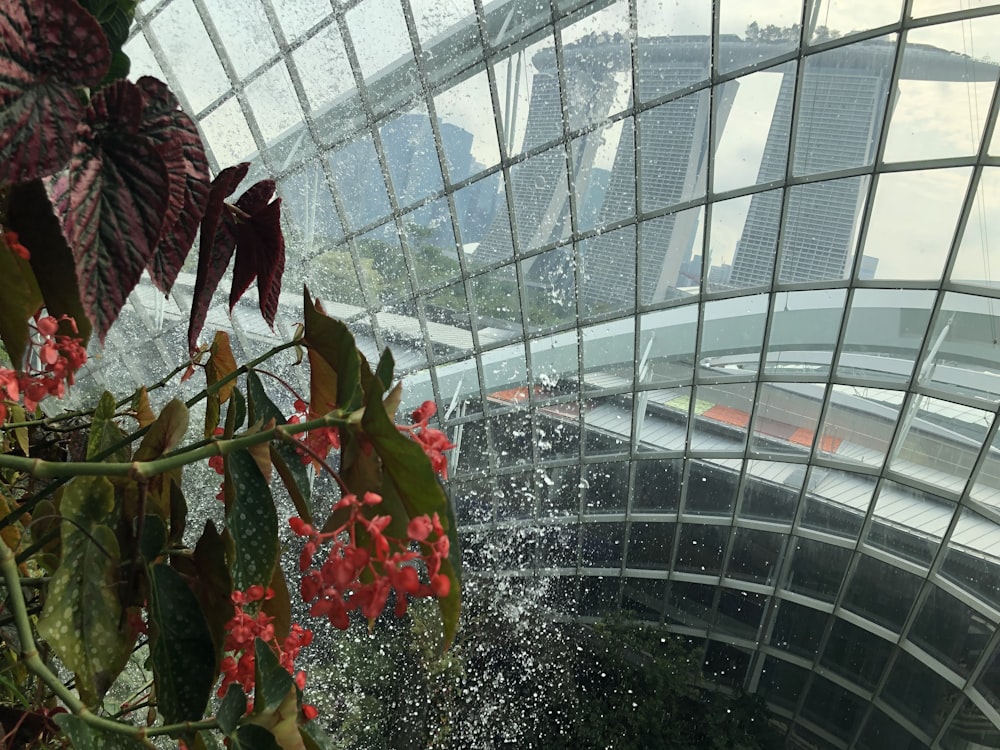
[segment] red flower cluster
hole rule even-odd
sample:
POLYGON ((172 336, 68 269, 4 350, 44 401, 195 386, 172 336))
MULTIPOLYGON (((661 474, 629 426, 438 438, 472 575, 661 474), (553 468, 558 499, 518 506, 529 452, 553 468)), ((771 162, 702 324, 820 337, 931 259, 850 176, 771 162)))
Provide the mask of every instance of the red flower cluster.
MULTIPOLYGON (((224 648, 229 653, 221 663, 222 680, 217 695, 224 698, 230 684, 238 683, 247 695, 252 694, 255 678, 255 639, 259 638, 270 645, 278 656, 280 664, 292 675, 299 690, 305 689, 306 675, 304 671, 294 672, 294 662, 301 649, 312 642, 313 633, 296 623, 291 625, 289 633, 282 644, 277 643, 272 617, 259 610, 253 616, 243 609, 247 605, 259 607, 258 603, 273 598, 274 591, 255 584, 245 592, 235 591, 230 595, 236 612, 225 626, 226 636, 224 648)), ((307 719, 312 720, 316 715, 315 707, 303 705, 303 711, 307 719)), ((247 710, 253 710, 250 704, 247 710)))
MULTIPOLYGON (((302 445, 309 449, 302 452, 302 465, 308 465, 318 460, 325 460, 331 449, 339 449, 340 445, 339 430, 335 427, 327 427, 310 430, 302 440, 302 445)), ((289 422, 295 424, 308 419, 318 418, 323 415, 311 411, 308 404, 301 399, 296 399, 294 405, 295 413, 289 417, 289 422)))
POLYGON ((318 617, 325 616, 336 628, 345 629, 349 626, 348 611, 359 610, 367 619, 374 619, 384 611, 391 589, 396 591, 395 615, 402 616, 406 611, 409 595, 421 597, 446 597, 450 590, 450 579, 441 572, 441 562, 449 553, 449 542, 438 517, 419 516, 411 520, 407 530, 408 540, 401 540, 386 536, 383 532, 392 520, 390 516, 365 516, 364 510, 382 502, 382 498, 374 493, 366 493, 362 501, 354 495, 345 495, 333 510, 349 510, 349 519, 333 532, 321 533, 298 517, 288 519, 293 532, 308 539, 300 558, 300 570, 305 572, 300 585, 304 602, 312 603, 311 614, 318 617), (314 568, 314 558, 325 542, 333 542, 325 562, 314 568), (415 564, 421 560, 426 567, 429 583, 422 583, 415 564), (362 534, 368 542, 359 547, 359 538, 362 534), (410 548, 414 542, 420 551, 410 548))
MULTIPOLYGON (((15 402, 23 401, 25 409, 30 412, 34 412, 39 402, 50 395, 60 398, 65 394, 66 385, 73 385, 75 373, 87 360, 86 351, 78 339, 72 336, 57 334, 60 320, 66 320, 75 333, 77 324, 67 315, 59 319, 47 315, 39 318, 30 326, 32 330, 31 345, 36 354, 28 356, 29 366, 25 366, 20 374, 14 369, 0 367, 0 399, 15 402)), ((7 419, 7 406, 0 401, 0 424, 7 419)))
POLYGON ((443 452, 456 447, 442 431, 429 427, 428 421, 436 412, 437 407, 434 402, 427 400, 411 414, 412 426, 397 425, 398 429, 407 434, 418 443, 430 460, 433 470, 440 475, 442 479, 447 479, 447 460, 443 452))

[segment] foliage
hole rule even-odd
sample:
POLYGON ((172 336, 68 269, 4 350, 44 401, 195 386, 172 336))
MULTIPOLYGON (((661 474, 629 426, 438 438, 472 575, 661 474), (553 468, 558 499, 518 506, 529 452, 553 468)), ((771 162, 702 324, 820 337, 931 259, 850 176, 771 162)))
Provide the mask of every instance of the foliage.
POLYGON ((296 509, 286 527, 307 539, 296 589, 310 605, 310 614, 345 629, 355 611, 373 624, 391 599, 402 615, 410 597, 434 598, 439 604, 442 646, 456 638, 460 597, 457 542, 450 506, 437 477, 446 475, 449 440, 429 424, 434 404, 421 405, 408 425, 394 424, 401 396, 388 350, 372 370, 344 325, 329 317, 305 289, 301 333, 293 340, 239 367, 224 332, 207 347, 197 345, 208 307, 233 258, 230 310, 256 279, 261 315, 273 326, 284 267, 284 242, 274 181, 262 180, 228 203, 249 170, 247 163, 223 169, 212 180, 198 131, 166 86, 153 78, 125 81, 129 63, 123 51, 136 0, 48 0, 0 0, 0 269, 5 283, 0 305, 0 426, 0 564, 5 598, 1 630, 0 721, 3 747, 148 748, 155 737, 172 738, 188 748, 240 747, 297 750, 326 746, 314 707, 304 699, 308 676, 295 663, 312 642, 311 630, 292 619, 288 579, 279 562, 282 522, 272 489, 274 473, 296 509), (103 340, 144 271, 167 294, 200 234, 195 291, 188 331, 189 359, 167 376, 122 400, 107 392, 91 410, 45 417, 38 410, 41 400, 62 395, 86 360, 90 333, 103 340), (189 530, 185 474, 202 461, 221 474, 221 529, 211 521, 189 530), (261 365, 290 348, 307 355, 305 395, 261 365), (183 371, 186 378, 203 368, 206 388, 186 402, 174 398, 154 408, 149 395, 183 371), (144 685, 122 702, 120 685, 145 662, 144 685), (333 498, 315 490, 309 471, 326 473, 336 484, 333 498), (189 409, 204 403, 205 424, 191 425, 189 409), (262 376, 288 392, 274 400, 262 376), (294 400, 293 414, 277 406, 294 400))

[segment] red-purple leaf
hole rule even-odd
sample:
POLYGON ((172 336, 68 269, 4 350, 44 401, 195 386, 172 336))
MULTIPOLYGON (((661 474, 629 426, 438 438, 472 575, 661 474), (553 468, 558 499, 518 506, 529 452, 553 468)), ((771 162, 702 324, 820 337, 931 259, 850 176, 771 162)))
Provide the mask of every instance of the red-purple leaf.
POLYGON ((53 204, 61 215, 63 230, 73 253, 83 306, 102 341, 149 262, 159 239, 169 200, 169 178, 160 147, 149 138, 139 132, 144 104, 142 93, 129 81, 117 81, 94 95, 85 122, 79 126, 65 187, 68 192, 68 207, 60 212, 66 201, 59 182, 53 192, 53 204))
POLYGON ((236 244, 236 233, 235 222, 230 211, 225 208, 224 201, 231 194, 246 175, 250 164, 245 162, 222 170, 212 183, 201 224, 198 271, 195 286, 189 323, 188 336, 189 349, 193 352, 197 349, 197 340, 206 319, 208 309, 215 291, 229 264, 236 244))
POLYGON ((137 84, 146 96, 143 132, 157 143, 174 143, 180 145, 184 168, 177 172, 171 171, 171 208, 177 211, 165 217, 161 239, 149 267, 150 274, 155 285, 165 293, 169 292, 191 248, 204 212, 209 193, 209 180, 208 163, 200 137, 193 121, 179 108, 179 104, 165 84, 152 77, 142 77, 137 84), (179 205, 176 191, 180 191, 179 205))
POLYGON ((109 68, 111 57, 107 41, 97 21, 72 0, 5 0, 0 7, 0 185, 24 182, 54 173, 66 164, 72 153, 76 128, 83 116, 85 103, 76 87, 98 85, 109 68))

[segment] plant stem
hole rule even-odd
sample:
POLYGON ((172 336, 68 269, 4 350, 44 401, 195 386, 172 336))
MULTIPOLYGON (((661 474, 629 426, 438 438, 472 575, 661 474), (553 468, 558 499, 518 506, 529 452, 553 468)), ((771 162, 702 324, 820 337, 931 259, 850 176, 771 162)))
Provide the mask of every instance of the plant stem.
POLYGON ((73 462, 48 461, 20 456, 0 455, 0 469, 9 469, 32 475, 36 478, 71 478, 77 476, 106 476, 126 477, 142 481, 193 462, 219 455, 225 456, 237 450, 278 439, 286 439, 291 436, 318 428, 347 426, 351 422, 338 410, 323 417, 299 423, 288 423, 255 433, 245 434, 226 440, 215 440, 194 449, 175 451, 169 455, 149 461, 104 463, 95 461, 73 462))

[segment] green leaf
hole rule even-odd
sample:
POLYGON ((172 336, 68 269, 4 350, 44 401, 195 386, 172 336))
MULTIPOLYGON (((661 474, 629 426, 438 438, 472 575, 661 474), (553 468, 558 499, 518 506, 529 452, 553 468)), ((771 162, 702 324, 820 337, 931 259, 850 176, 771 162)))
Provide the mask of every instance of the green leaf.
POLYGON ((139 545, 140 554, 147 563, 151 563, 162 554, 166 546, 167 540, 166 526, 159 516, 147 514, 143 520, 142 533, 139 545))
POLYGON ((76 674, 78 690, 84 702, 91 706, 97 705, 128 659, 135 636, 122 624, 122 611, 118 596, 120 555, 117 538, 105 522, 114 507, 114 489, 105 477, 77 477, 65 489, 61 502, 62 560, 50 583, 44 609, 37 625, 38 632, 52 647, 66 666, 76 674))
MULTIPOLYGON (((311 490, 307 466, 302 463, 300 454, 287 442, 271 443, 270 450, 272 464, 281 478, 299 514, 306 522, 311 524, 313 509, 311 501, 311 490)), ((273 418, 278 426, 287 423, 284 417, 268 396, 257 374, 252 371, 247 374, 247 390, 251 423, 266 423, 273 418)))
POLYGON ((60 324, 60 333, 77 336, 85 346, 93 329, 82 305, 72 253, 63 234, 59 221, 54 214, 41 179, 10 187, 7 208, 7 227, 17 232, 22 243, 30 248, 32 268, 49 314, 58 318, 67 315, 74 320, 79 333, 74 333, 67 323, 60 324))
POLYGON ((20 371, 26 350, 30 347, 30 334, 27 320, 38 311, 42 304, 42 295, 29 261, 16 255, 14 251, 8 248, 6 242, 0 237, 0 276, 4 281, 4 290, 0 297, 0 337, 15 368, 20 371))
POLYGON ((200 731, 196 734, 194 750, 224 750, 212 732, 206 731, 200 731))
POLYGON ((169 526, 168 545, 173 546, 181 543, 186 526, 188 507, 179 482, 171 481, 169 487, 170 496, 169 501, 169 526))
POLYGON ((360 387, 360 358, 353 336, 343 323, 327 316, 316 308, 307 289, 304 298, 305 342, 309 349, 311 374, 310 410, 321 416, 336 407, 349 412, 361 407, 362 395, 360 387))
POLYGON ((216 714, 216 718, 223 733, 229 735, 235 729, 246 712, 247 706, 247 698, 240 685, 231 683, 223 700, 216 714))
POLYGON ((252 456, 244 449, 230 454, 228 467, 235 493, 235 499, 226 517, 227 526, 235 545, 235 557, 232 568, 235 589, 245 591, 254 584, 266 586, 270 583, 273 571, 278 559, 278 522, 274 503, 267 483, 252 456))
POLYGON ((292 676, 281 665, 277 656, 268 644, 259 638, 255 638, 255 691, 254 714, 273 712, 280 706, 294 686, 292 676))
POLYGON ((194 581, 195 589, 208 623, 215 647, 215 664, 221 662, 226 632, 225 625, 232 616, 234 611, 230 597, 232 589, 232 580, 226 560, 225 545, 223 538, 217 531, 213 522, 209 520, 205 524, 204 530, 196 545, 193 557, 196 577, 194 581))
POLYGON ((149 567, 150 595, 151 655, 159 707, 167 723, 199 720, 203 716, 216 676, 213 641, 197 598, 178 573, 168 565, 161 563, 149 567))
POLYGON ((93 417, 87 449, 87 459, 91 460, 116 445, 121 445, 118 449, 106 456, 105 461, 114 462, 128 462, 130 453, 128 443, 123 441, 125 434, 114 421, 116 410, 116 402, 113 395, 106 391, 102 395, 93 417))
POLYGON ((189 422, 189 412, 183 401, 175 398, 166 404, 158 417, 144 437, 134 456, 134 461, 148 461, 157 459, 177 445, 183 437, 187 430, 189 422))
POLYGON ((442 562, 442 573, 448 576, 451 582, 450 594, 439 601, 443 622, 446 648, 453 640, 458 627, 460 604, 460 582, 457 569, 451 560, 460 555, 454 528, 453 516, 449 511, 449 502, 433 471, 429 460, 417 443, 400 434, 381 403, 383 388, 379 380, 363 370, 366 403, 361 425, 382 462, 385 482, 390 484, 402 503, 409 518, 425 514, 429 515, 438 514, 451 542, 450 559, 442 562))
POLYGON ((236 734, 230 738, 230 750, 282 750, 277 743, 273 734, 262 727, 254 725, 247 725, 239 728, 236 734))
POLYGON ((304 724, 299 727, 300 735, 306 750, 334 750, 334 744, 333 740, 322 726, 316 721, 311 721, 304 724))
POLYGON ((390 350, 386 347, 383 351, 376 369, 375 377, 378 377, 384 389, 388 389, 391 386, 394 372, 394 360, 390 350))
POLYGON ((232 392, 229 409, 234 412, 233 424, 234 422, 234 430, 241 429, 246 420, 246 411, 247 407, 245 398, 239 389, 234 388, 232 392))
POLYGON ((154 750, 153 746, 148 741, 136 739, 126 735, 94 727, 83 720, 71 714, 63 713, 54 716, 54 721, 67 736, 75 750, 154 750))

